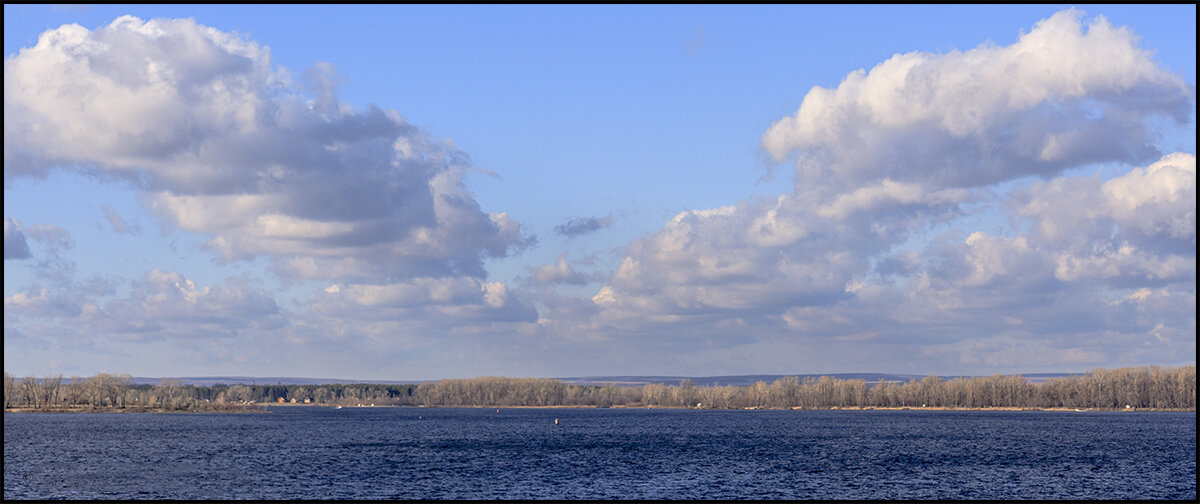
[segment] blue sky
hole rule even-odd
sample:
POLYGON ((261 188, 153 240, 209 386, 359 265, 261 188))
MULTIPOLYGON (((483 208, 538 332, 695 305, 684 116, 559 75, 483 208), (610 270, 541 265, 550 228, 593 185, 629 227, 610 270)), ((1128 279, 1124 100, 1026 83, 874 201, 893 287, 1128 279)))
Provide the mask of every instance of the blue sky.
POLYGON ((1195 363, 1195 6, 549 6, 5 6, 5 370, 14 373, 311 376, 375 379, 425 379, 490 375, 525 376, 878 372, 989 374, 1195 363))

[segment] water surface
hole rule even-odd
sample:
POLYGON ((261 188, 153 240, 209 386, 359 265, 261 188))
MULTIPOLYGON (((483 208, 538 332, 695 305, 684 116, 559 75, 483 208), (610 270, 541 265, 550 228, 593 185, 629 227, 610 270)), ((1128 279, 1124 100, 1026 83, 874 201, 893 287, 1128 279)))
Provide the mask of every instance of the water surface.
POLYGON ((271 414, 4 414, 4 497, 25 499, 765 499, 1196 499, 1196 416, 1193 412, 723 411, 616 409, 507 409, 274 407, 271 414))

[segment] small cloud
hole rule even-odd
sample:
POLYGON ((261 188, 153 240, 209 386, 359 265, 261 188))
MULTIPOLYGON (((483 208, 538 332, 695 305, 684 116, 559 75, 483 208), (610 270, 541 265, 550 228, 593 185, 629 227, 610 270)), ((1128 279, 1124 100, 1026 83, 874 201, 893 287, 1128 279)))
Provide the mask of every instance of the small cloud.
POLYGON ((559 256, 555 264, 549 264, 543 265, 533 270, 531 279, 534 283, 543 285, 552 284, 558 284, 562 283, 576 285, 583 285, 588 283, 588 278, 584 275, 578 272, 574 271, 566 261, 567 254, 564 253, 559 256))
POLYGON ((54 225, 42 224, 35 225, 24 229, 15 219, 5 218, 4 227, 4 259, 26 259, 32 257, 28 247, 26 236, 35 241, 47 244, 51 248, 52 254, 59 249, 66 249, 72 247, 72 242, 69 232, 65 229, 54 225))
POLYGON ((128 234, 137 235, 141 233, 140 226, 136 224, 131 226, 128 224, 108 206, 104 206, 102 209, 114 232, 122 234, 128 234))
POLYGON ((72 240, 69 232, 64 228, 58 226, 47 224, 38 224, 25 229, 31 239, 44 243, 54 248, 68 249, 72 247, 72 240))
POLYGON ((578 218, 573 218, 563 225, 555 226, 554 231, 558 234, 571 238, 582 235, 591 233, 610 226, 614 222, 611 216, 601 218, 594 217, 578 218))
POLYGON ((25 237, 21 231, 20 226, 15 219, 5 218, 4 223, 4 260, 15 259, 27 259, 31 257, 25 237))

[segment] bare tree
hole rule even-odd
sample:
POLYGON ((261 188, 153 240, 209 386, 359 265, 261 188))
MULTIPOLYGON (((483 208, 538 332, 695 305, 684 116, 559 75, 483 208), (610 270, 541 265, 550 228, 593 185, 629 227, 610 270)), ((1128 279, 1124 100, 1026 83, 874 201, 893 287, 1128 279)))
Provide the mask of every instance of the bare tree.
POLYGON ((63 378, 61 374, 51 377, 43 378, 41 386, 42 404, 46 407, 51 407, 56 406, 59 402, 60 389, 63 378))
POLYGON ((21 392, 22 399, 21 404, 29 405, 34 408, 38 407, 37 398, 38 400, 39 385, 37 380, 34 376, 30 375, 22 379, 18 384, 18 388, 21 392))
POLYGON ((15 377, 7 372, 4 372, 4 386, 3 390, 4 398, 4 407, 7 408, 12 407, 15 403, 15 395, 17 390, 15 377))

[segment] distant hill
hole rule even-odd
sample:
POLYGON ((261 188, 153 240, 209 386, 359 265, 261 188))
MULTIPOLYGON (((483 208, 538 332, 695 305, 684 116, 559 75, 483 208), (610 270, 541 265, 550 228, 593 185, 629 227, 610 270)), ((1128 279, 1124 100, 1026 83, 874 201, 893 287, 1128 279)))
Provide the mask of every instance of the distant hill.
MULTIPOLYGON (((747 386, 759 381, 770 383, 787 376, 796 376, 802 381, 807 378, 818 379, 822 376, 829 376, 840 380, 861 379, 871 385, 883 381, 897 383, 903 383, 913 379, 920 380, 928 375, 883 373, 834 373, 830 374, 790 374, 710 376, 704 377, 672 376, 594 376, 555 378, 567 384, 582 385, 596 385, 639 386, 652 383, 675 385, 686 379, 691 380, 694 386, 702 387, 717 385, 747 386)), ((362 380, 321 378, 221 376, 217 377, 173 377, 185 385, 210 386, 218 384, 271 385, 305 385, 365 383, 395 385, 421 383, 435 380, 362 380)), ((1040 383, 1049 379, 1084 374, 1080 373, 1030 373, 1021 375, 1032 383, 1040 383)), ((132 377, 133 384, 156 384, 164 378, 144 377, 132 377)), ((962 375, 945 375, 940 377, 948 380, 962 375)))

